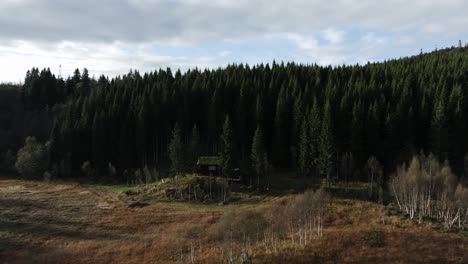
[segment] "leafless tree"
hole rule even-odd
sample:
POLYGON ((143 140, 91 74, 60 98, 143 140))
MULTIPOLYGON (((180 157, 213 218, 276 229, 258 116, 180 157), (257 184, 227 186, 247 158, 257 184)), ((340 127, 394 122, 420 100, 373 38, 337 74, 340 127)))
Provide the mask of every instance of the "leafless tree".
POLYGON ((309 190, 302 194, 297 196, 295 200, 291 202, 287 210, 289 235, 291 239, 292 244, 301 246, 305 246, 312 238, 320 238, 323 234, 323 219, 327 206, 329 198, 328 194, 322 189, 317 191, 309 190))
POLYGON ((110 177, 113 178, 114 178, 117 172, 116 169, 110 161, 108 164, 108 172, 110 177))
POLYGON ((379 161, 373 156, 372 156, 367 160, 366 164, 366 168, 368 172, 370 180, 369 191, 369 197, 372 197, 373 195, 374 180, 382 174, 382 167, 379 161))
POLYGON ((152 177, 153 178, 150 170, 146 164, 143 169, 143 173, 145 177, 145 183, 148 184, 152 181, 152 177))
POLYGON ((94 168, 92 166, 90 161, 86 161, 82 164, 81 169, 81 171, 89 178, 90 178, 94 176, 94 168))
POLYGON ((468 199, 467 188, 463 187, 451 170, 447 163, 441 165, 433 155, 425 156, 423 154, 414 157, 409 167, 401 166, 391 179, 390 184, 393 194, 400 210, 408 214, 411 219, 418 215, 420 222, 423 217, 432 217, 443 221, 446 227, 450 228, 458 223, 459 228, 466 224, 467 207, 468 199))

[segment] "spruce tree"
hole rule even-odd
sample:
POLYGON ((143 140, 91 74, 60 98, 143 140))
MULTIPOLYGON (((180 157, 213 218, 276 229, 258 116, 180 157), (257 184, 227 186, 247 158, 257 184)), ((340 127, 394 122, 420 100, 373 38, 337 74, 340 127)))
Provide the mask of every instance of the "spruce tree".
POLYGON ((314 97, 312 109, 310 111, 308 115, 309 133, 309 141, 308 145, 309 151, 309 166, 308 170, 313 177, 316 173, 318 169, 317 164, 318 166, 319 154, 319 141, 320 137, 321 125, 320 109, 316 97, 314 97))
POLYGON ((331 173, 333 169, 334 161, 334 156, 333 135, 332 131, 331 108, 330 103, 331 102, 327 101, 324 108, 324 112, 322 121, 322 125, 319 140, 318 151, 319 149, 319 156, 318 165, 321 175, 325 176, 328 181, 330 180, 331 173))
POLYGON ((171 173, 175 176, 183 172, 183 148, 181 138, 181 132, 178 124, 176 123, 172 132, 172 135, 171 140, 169 144, 168 151, 169 149, 169 156, 171 164, 171 173))
POLYGON ((188 170, 191 170, 197 161, 198 158, 200 154, 201 146, 200 137, 198 129, 196 124, 195 124, 192 129, 188 148, 188 155, 187 162, 186 166, 188 170))
POLYGON ((365 159, 364 154, 364 141, 363 143, 364 135, 364 126, 363 119, 365 116, 360 99, 353 107, 352 114, 352 120, 350 129, 352 130, 350 132, 351 136, 350 141, 351 151, 358 165, 359 164, 363 164, 365 159))
POLYGON ((234 167, 233 162, 233 156, 232 137, 233 139, 230 117, 226 115, 222 130, 221 139, 220 137, 221 143, 221 148, 220 157, 222 166, 223 174, 226 176, 232 176, 234 167))
MULTIPOLYGON (((260 187, 260 180, 263 176, 263 167, 264 169, 263 163, 265 154, 263 135, 263 133, 260 125, 258 125, 253 138, 251 150, 251 156, 250 154, 253 170, 254 168, 256 179, 257 177, 257 184, 256 182, 257 187, 260 187)), ((250 177, 250 183, 252 186, 252 177, 250 177)))
POLYGON ((298 164, 299 174, 302 176, 306 176, 308 173, 308 169, 310 165, 311 161, 310 160, 310 146, 309 129, 308 122, 306 122, 306 119, 303 119, 302 122, 299 135, 299 140, 298 147, 299 151, 298 160, 298 164))
POLYGON ((147 165, 147 155, 146 151, 147 143, 147 137, 146 139, 147 132, 146 111, 146 105, 147 104, 143 103, 137 117, 136 136, 136 140, 135 144, 137 156, 139 162, 138 166, 142 168, 147 165))
POLYGON ((101 112, 95 114, 92 125, 92 150, 93 160, 94 166, 98 173, 99 174, 102 170, 104 166, 104 161, 106 158, 104 152, 105 149, 104 144, 105 136, 103 133, 103 124, 104 114, 101 110, 101 112))
POLYGON ((447 125, 446 127, 447 122, 446 103, 443 97, 439 97, 434 103, 434 109, 431 128, 431 135, 432 133, 431 142, 432 150, 441 160, 448 158, 448 151, 447 146, 448 148, 448 136, 447 125))

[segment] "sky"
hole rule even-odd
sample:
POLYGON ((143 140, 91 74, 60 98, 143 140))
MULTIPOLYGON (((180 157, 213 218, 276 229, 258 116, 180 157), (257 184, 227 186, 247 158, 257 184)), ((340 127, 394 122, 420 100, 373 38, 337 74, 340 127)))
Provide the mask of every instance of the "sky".
POLYGON ((414 55, 443 47, 456 46, 461 39, 463 43, 468 42, 468 1, 464 0, 379 0, 286 0, 79 0, 0 0, 0 82, 22 82, 27 70, 33 67, 49 67, 55 74, 67 77, 77 68, 87 68, 91 75, 98 76, 102 74, 111 77, 127 73, 132 69, 145 72, 168 67, 184 71, 190 68, 218 68, 234 63, 245 63, 253 65, 278 61, 325 65, 361 64, 414 55))

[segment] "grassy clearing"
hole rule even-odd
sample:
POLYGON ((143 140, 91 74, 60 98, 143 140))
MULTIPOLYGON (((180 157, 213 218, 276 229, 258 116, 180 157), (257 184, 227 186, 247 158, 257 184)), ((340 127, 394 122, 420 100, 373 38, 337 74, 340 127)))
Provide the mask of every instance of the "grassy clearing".
MULTIPOLYGON (((49 184, 37 182, 8 180, 0 182, 0 261, 10 263, 156 263, 190 263, 191 255, 196 259, 195 263, 222 263, 227 252, 225 240, 213 240, 213 235, 224 215, 231 213, 252 215, 242 221, 258 218, 281 221, 281 213, 295 196, 284 192, 298 192, 294 189, 300 181, 291 178, 283 180, 290 183, 279 196, 268 194, 257 194, 249 191, 234 193, 231 202, 225 205, 214 203, 163 202, 154 200, 150 205, 140 208, 130 208, 124 203, 117 203, 115 199, 122 192, 165 185, 158 183, 142 186, 110 185, 49 184), (101 207, 103 203, 114 204, 114 207, 101 207)), ((445 233, 432 228, 430 224, 419 225, 397 215, 388 214, 383 206, 371 202, 353 199, 334 198, 324 220, 323 239, 313 240, 302 249, 293 248, 286 239, 274 252, 267 248, 260 242, 250 241, 250 251, 253 263, 450 263, 461 263, 468 258, 468 238, 461 234, 445 233)), ((234 241, 233 248, 239 253, 243 245, 234 241)), ((367 188, 361 184, 355 184, 356 188, 367 188)))

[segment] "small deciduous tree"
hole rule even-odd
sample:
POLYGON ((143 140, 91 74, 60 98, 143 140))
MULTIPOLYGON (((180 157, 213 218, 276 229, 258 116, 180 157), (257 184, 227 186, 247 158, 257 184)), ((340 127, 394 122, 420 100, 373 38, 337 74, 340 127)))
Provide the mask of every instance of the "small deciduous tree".
POLYGON ((82 164, 81 169, 82 172, 86 177, 90 178, 94 176, 94 171, 95 171, 90 161, 86 161, 82 164))
POLYGON ((117 173, 117 170, 116 169, 111 162, 108 162, 108 173, 110 178, 113 179, 117 173))
POLYGON ((323 234, 323 224, 324 216, 328 206, 329 196, 323 189, 317 190, 319 191, 308 190, 304 193, 299 195, 288 205, 287 212, 287 223, 292 244, 294 245, 305 246, 313 237, 320 238, 323 234))
POLYGON ((36 176, 38 177, 42 176, 43 172, 47 169, 49 161, 48 144, 44 145, 38 142, 35 137, 27 137, 25 141, 24 147, 19 150, 17 156, 15 167, 19 173, 23 175, 28 177, 32 177, 36 176))

